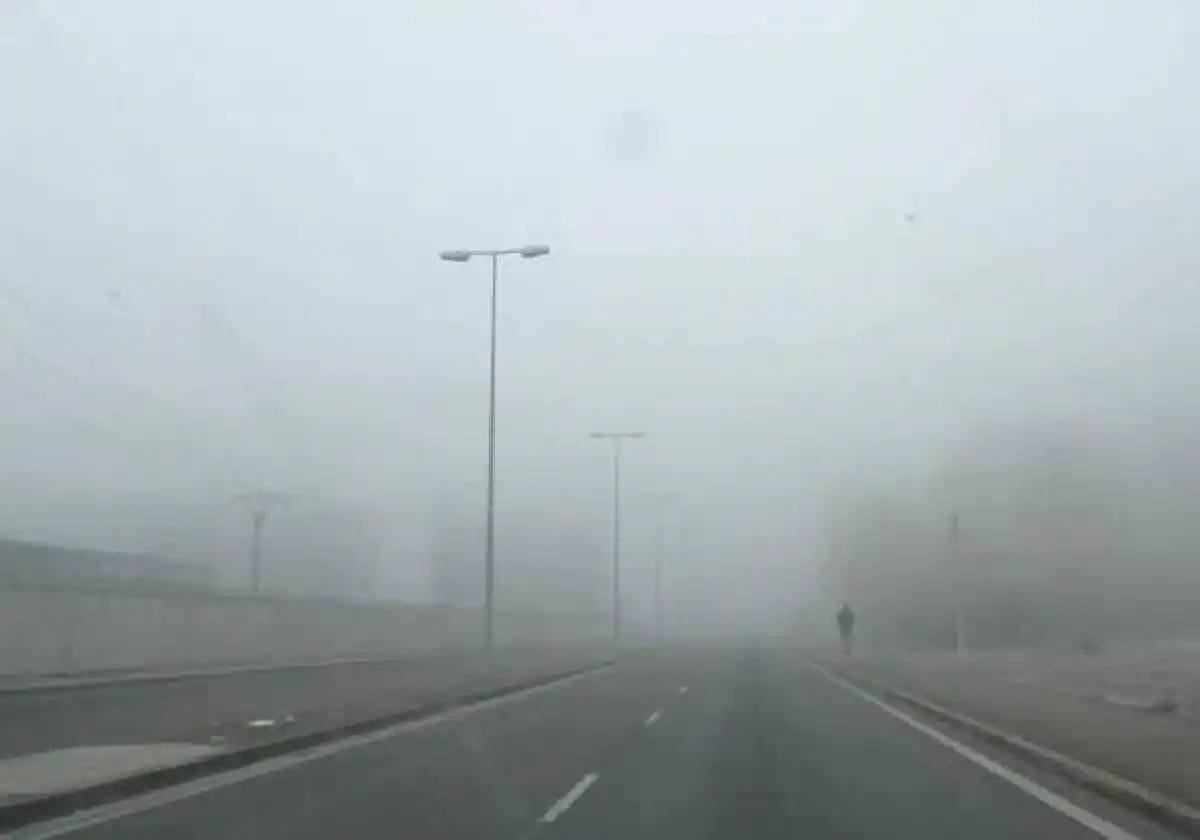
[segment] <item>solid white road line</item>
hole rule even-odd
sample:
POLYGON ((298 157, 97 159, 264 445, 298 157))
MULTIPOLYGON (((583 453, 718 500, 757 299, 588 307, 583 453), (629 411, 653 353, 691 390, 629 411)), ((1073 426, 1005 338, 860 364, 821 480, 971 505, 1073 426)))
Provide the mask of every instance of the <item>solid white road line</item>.
POLYGON ((461 719, 486 710, 562 688, 579 681, 610 672, 611 668, 601 668, 566 677, 560 680, 411 721, 400 723, 371 733, 347 738, 291 754, 284 755, 175 786, 134 796, 127 799, 15 830, 9 835, 0 834, 0 840, 7 838, 26 840, 57 837, 147 811, 293 767, 315 761, 346 751, 461 719))
POLYGON ((589 773, 578 782, 541 817, 540 822, 545 823, 552 823, 572 806, 598 778, 598 773, 589 773))
POLYGON ((643 724, 644 727, 649 727, 653 725, 659 718, 661 714, 661 710, 656 710, 646 718, 643 724))
POLYGON ((679 686, 678 692, 680 696, 684 695, 688 692, 689 688, 687 685, 679 686))
POLYGON ((1026 777, 1006 767, 883 701, 815 663, 810 664, 832 682, 853 693, 988 771, 1010 783, 1055 810, 1088 828, 1107 840, 1139 840, 1136 836, 1108 821, 1082 808, 1026 777))

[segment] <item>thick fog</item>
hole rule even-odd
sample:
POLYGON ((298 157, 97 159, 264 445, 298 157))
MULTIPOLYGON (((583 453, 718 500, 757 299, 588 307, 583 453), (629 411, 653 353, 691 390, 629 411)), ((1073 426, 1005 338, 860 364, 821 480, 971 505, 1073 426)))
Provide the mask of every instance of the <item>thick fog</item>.
POLYGON ((850 598, 873 633, 939 640, 957 579, 997 643, 1058 632, 1047 614, 1129 629, 1124 600, 1147 618, 1167 599, 1199 598, 1200 254, 1195 222, 1200 196, 1200 10, 1189 3, 564 3, 8 2, 0 5, 0 382, 1 532, 11 538, 161 555, 208 567, 223 585, 244 586, 251 516, 236 494, 260 490, 288 494, 266 523, 264 580, 269 590, 425 601, 479 598, 487 448, 489 265, 439 261, 439 250, 550 244, 549 257, 502 262, 498 313, 497 583, 502 606, 609 609, 612 452, 591 431, 643 431, 623 448, 623 588, 634 621, 649 626, 655 519, 650 493, 680 493, 664 522, 668 619, 677 630, 831 623, 837 601, 850 598), (959 516, 959 559, 950 558, 948 521, 959 516))

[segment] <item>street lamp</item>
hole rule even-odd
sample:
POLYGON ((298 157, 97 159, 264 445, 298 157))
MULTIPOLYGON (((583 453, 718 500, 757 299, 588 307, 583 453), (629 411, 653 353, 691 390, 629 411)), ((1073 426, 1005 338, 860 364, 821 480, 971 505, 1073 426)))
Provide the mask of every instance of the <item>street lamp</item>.
POLYGON ((656 522, 655 527, 654 610, 656 638, 659 645, 663 642, 662 581, 664 545, 664 529, 666 514, 669 508, 680 500, 680 493, 648 493, 643 497, 655 505, 656 522))
POLYGON ((959 661, 966 662, 969 655, 965 608, 966 570, 963 564, 960 546, 960 532, 959 515, 953 512, 950 517, 948 537, 954 581, 954 607, 956 650, 959 661))
POLYGON ((260 593, 261 587, 262 544, 263 532, 267 517, 275 507, 288 500, 287 494, 269 492, 248 492, 236 494, 234 498, 246 505, 251 514, 253 526, 250 557, 251 591, 256 595, 260 593))
POLYGON ((485 570, 485 642, 488 649, 492 648, 494 641, 494 498, 495 452, 496 378, 496 340, 498 273, 499 257, 509 255, 519 255, 524 258, 534 258, 548 254, 550 249, 545 245, 527 245, 520 248, 493 250, 447 250, 440 253, 440 259, 457 262, 466 262, 473 256, 490 257, 492 270, 490 353, 490 388, 488 434, 488 461, 485 570))
POLYGON ((611 441, 613 454, 613 537, 612 541, 613 555, 613 628, 614 642, 619 644, 621 637, 620 572, 620 466, 622 442, 628 439, 639 439, 645 437, 643 432, 618 432, 608 433, 594 432, 588 436, 594 439, 603 439, 611 441))

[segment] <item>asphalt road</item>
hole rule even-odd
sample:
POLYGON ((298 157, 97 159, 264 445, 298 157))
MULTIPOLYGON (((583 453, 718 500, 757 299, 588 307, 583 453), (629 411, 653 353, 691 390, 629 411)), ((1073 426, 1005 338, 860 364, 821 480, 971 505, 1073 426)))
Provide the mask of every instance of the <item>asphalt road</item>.
POLYGON ((643 655, 617 667, 328 754, 298 758, 261 775, 216 777, 184 795, 160 794, 91 815, 83 824, 60 823, 63 833, 80 838, 202 837, 243 838, 411 837, 416 838, 796 838, 1093 838, 1101 835, 807 666, 795 655, 753 646, 643 655))

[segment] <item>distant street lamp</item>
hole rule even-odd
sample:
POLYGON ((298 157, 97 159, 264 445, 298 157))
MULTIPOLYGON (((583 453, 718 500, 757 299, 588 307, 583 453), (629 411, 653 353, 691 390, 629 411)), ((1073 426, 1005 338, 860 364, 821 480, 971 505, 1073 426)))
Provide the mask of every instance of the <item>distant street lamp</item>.
POLYGON ((655 556, 654 579, 654 611, 656 639, 661 646, 664 637, 663 626, 663 603, 662 588, 665 519, 668 509, 680 500, 681 496, 677 493, 648 493, 643 496, 655 506, 655 556))
POLYGON ((950 515, 948 537, 954 583, 954 609, 956 648, 957 655, 960 661, 967 662, 969 655, 967 628, 965 611, 966 587, 966 571, 963 564, 960 543, 960 530, 959 515, 954 513, 950 515))
POLYGON ((488 459, 485 576, 485 645, 490 650, 494 643, 494 499, 496 388, 496 336, 499 257, 509 255, 519 255, 524 258, 534 258, 546 255, 551 250, 545 245, 527 245, 521 248, 493 250, 447 250, 440 253, 441 260, 465 262, 474 256, 490 257, 492 266, 490 353, 490 386, 488 436, 488 459))
POLYGON ((613 459, 613 536, 612 540, 613 558, 612 584, 613 588, 613 632, 614 642, 619 643, 621 639, 620 565, 620 470, 622 441, 632 439, 639 439, 645 436, 643 432, 621 432, 607 433, 595 432, 590 434, 590 438, 608 440, 612 443, 613 459))
POLYGON ((259 595, 261 588, 262 538, 266 519, 272 510, 288 499, 287 494, 267 492, 249 492, 234 495, 236 499, 244 503, 251 513, 253 526, 250 561, 251 592, 259 595))

